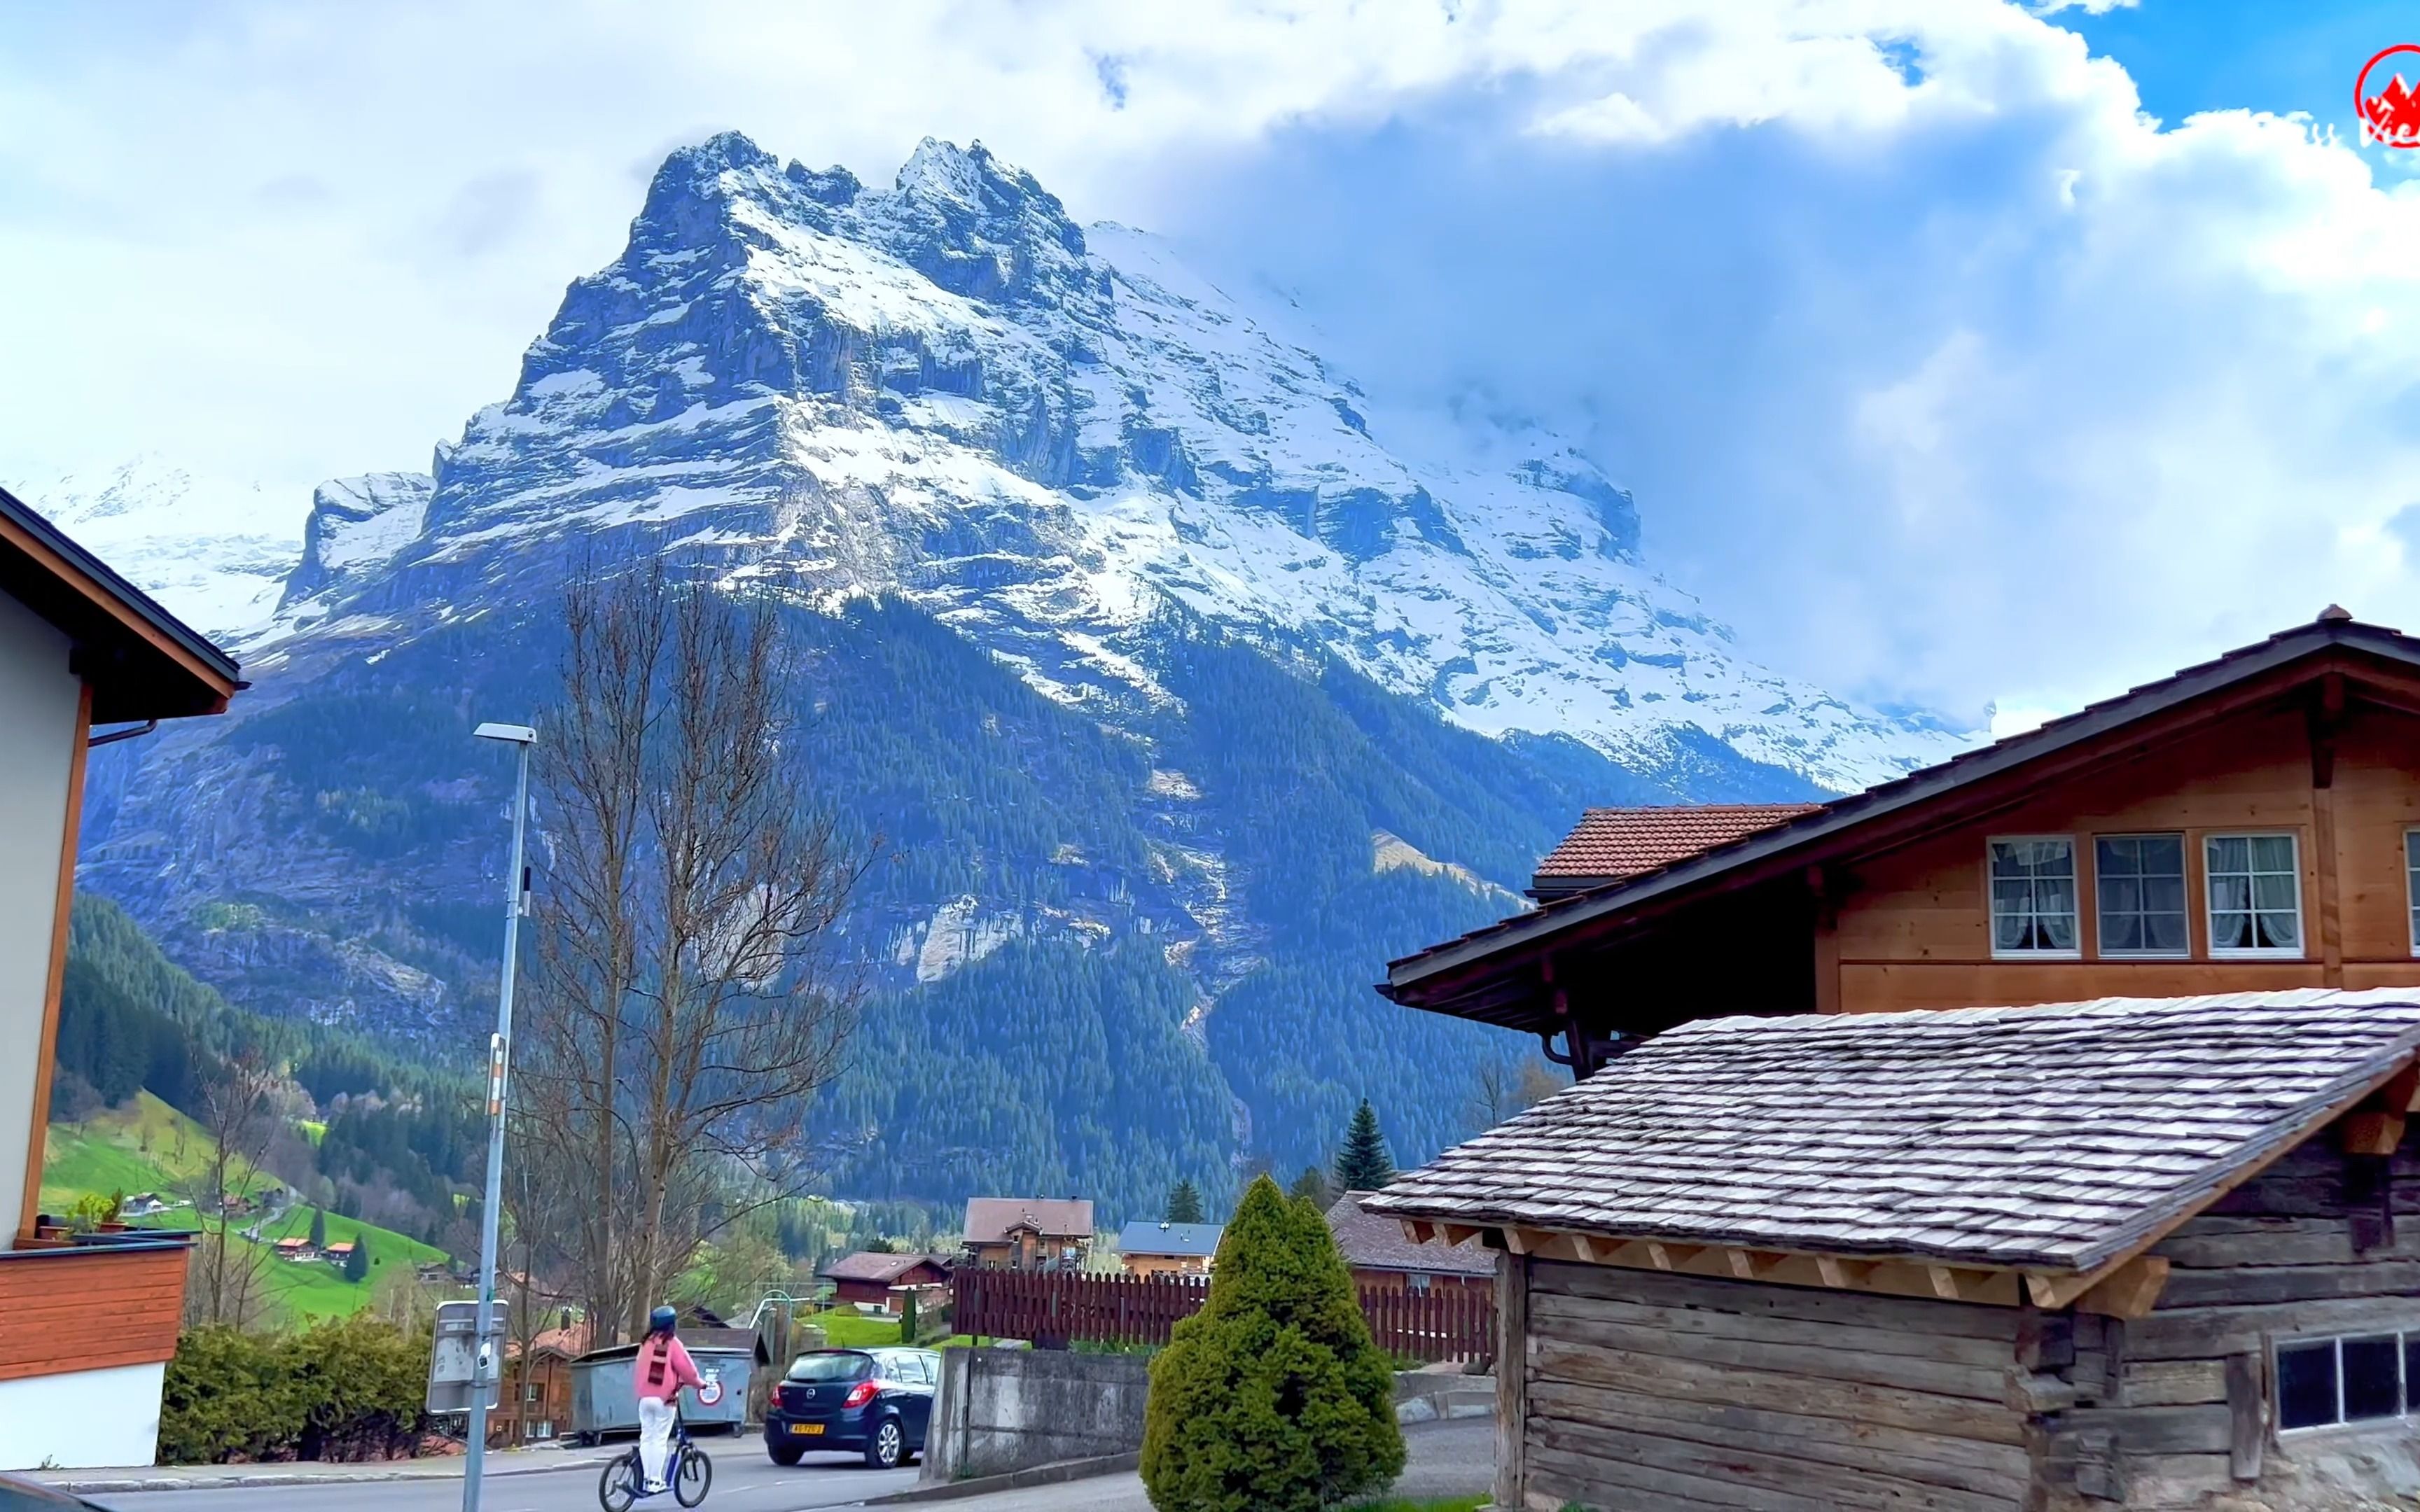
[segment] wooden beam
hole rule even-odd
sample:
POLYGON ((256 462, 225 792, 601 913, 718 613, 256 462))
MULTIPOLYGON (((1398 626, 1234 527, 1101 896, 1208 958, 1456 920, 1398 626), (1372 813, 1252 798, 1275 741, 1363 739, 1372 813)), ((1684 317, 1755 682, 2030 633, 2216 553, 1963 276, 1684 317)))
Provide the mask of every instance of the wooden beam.
POLYGON ((1450 1246, 1459 1245, 1478 1237, 1487 1230, 1481 1227, 1447 1223, 1440 1226, 1443 1242, 1450 1246))
POLYGON ((2350 1113, 2345 1116, 2338 1127, 2343 1150, 2348 1155, 2388 1156, 2394 1154, 2403 1140, 2407 1116, 2404 1111, 2390 1112, 2368 1110, 2350 1113))
POLYGON ((45 982, 34 1051, 34 1081, 30 1111, 31 1125, 17 1232, 21 1240, 33 1236, 39 1209, 39 1189, 46 1150, 46 1138, 79 847, 90 720, 96 692, 89 681, 81 684, 71 739, 45 982))
POLYGON ((1935 1296, 1944 1300, 1958 1301, 1961 1295, 1958 1280, 1953 1271, 1947 1266, 1927 1266, 1927 1278, 1935 1296))
POLYGON ((2083 1295, 2076 1304, 2082 1310, 2120 1319, 2138 1319, 2149 1315, 2153 1309, 2169 1275, 2169 1261, 2164 1257, 2145 1255, 2131 1260, 2083 1295))

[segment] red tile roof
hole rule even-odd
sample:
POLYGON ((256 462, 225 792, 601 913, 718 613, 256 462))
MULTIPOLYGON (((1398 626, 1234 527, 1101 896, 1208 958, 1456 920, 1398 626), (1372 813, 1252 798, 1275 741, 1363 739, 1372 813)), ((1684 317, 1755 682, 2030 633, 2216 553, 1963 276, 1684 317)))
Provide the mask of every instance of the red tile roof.
POLYGON ((1818 810, 1821 804, 1729 804, 1640 808, 1602 808, 1586 810, 1577 826, 1537 866, 1536 878, 1542 890, 1559 881, 1608 881, 1642 874, 1818 810))

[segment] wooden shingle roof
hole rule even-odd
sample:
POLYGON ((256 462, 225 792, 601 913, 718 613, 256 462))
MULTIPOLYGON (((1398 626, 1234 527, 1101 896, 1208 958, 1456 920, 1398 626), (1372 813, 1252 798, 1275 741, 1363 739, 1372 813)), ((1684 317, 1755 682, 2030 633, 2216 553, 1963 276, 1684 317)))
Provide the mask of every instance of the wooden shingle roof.
POLYGON ((2052 1007, 1697 1021, 1646 1041, 1582 1082, 1362 1200, 1370 1212, 1481 1227, 1525 1225, 1580 1234, 1861 1257, 1888 1256, 2012 1269, 2087 1271, 2194 1213, 2409 1066, 2420 1045, 2420 989, 2310 990, 2175 999, 2115 999, 2052 1007))

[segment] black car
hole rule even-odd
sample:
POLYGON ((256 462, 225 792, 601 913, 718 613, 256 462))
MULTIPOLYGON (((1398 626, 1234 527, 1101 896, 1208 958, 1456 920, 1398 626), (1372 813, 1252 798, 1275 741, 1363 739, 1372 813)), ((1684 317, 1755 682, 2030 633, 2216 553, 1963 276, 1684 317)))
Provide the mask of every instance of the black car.
POLYGON ((99 1504, 40 1484, 0 1473, 0 1512, 72 1512, 76 1509, 89 1509, 93 1512, 106 1512, 99 1504))
POLYGON ((940 1374, 940 1357, 934 1351, 911 1349, 832 1349, 800 1354, 768 1401, 765 1428, 768 1454, 777 1464, 793 1465, 807 1452, 861 1452, 869 1467, 893 1469, 923 1450, 940 1374))

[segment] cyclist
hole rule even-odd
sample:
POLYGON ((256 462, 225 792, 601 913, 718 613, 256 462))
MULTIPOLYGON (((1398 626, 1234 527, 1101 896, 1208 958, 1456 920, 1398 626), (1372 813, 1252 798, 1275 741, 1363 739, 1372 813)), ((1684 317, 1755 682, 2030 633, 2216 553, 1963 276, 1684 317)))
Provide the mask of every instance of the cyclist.
POLYGON ((645 1494, 659 1494, 667 1489, 665 1477, 680 1390, 698 1387, 704 1382, 683 1344, 675 1336, 677 1315, 671 1306, 657 1306, 650 1315, 648 1335, 635 1358, 633 1373, 640 1427, 640 1449, 645 1494))

